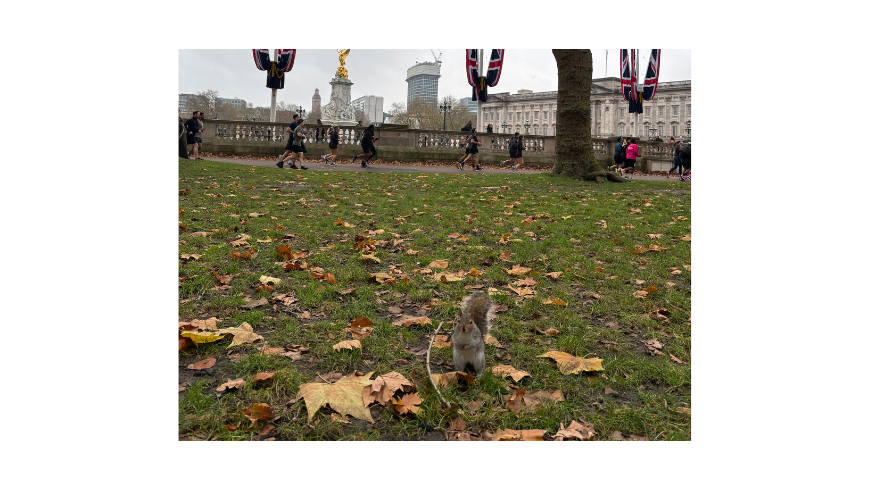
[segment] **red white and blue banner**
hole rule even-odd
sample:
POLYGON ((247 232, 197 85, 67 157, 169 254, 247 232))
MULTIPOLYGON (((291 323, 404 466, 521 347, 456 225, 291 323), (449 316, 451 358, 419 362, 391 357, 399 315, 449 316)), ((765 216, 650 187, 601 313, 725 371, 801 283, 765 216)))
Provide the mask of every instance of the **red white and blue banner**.
POLYGON ((624 101, 628 101, 631 100, 631 71, 629 66, 628 49, 620 49, 620 73, 621 89, 624 101))
POLYGON ((504 54, 504 49, 493 49, 490 58, 487 71, 486 82, 489 87, 493 87, 496 86, 500 78, 504 54))
POLYGON ((466 49, 466 72, 469 85, 476 86, 475 80, 475 76, 478 71, 478 53, 476 49, 466 49))
POLYGON ((481 68, 480 60, 478 60, 478 51, 475 49, 466 49, 466 72, 469 84, 473 87, 472 100, 475 101, 486 102, 488 87, 496 86, 500 78, 504 53, 504 49, 494 49, 491 55, 486 77, 480 76, 481 68))
POLYGON ((643 100, 652 100, 656 92, 659 76, 661 49, 653 49, 651 52, 643 87, 643 100))
POLYGON ((252 49, 256 68, 262 71, 268 71, 267 76, 267 88, 284 89, 284 73, 289 72, 292 68, 295 61, 296 49, 278 49, 278 58, 275 62, 270 60, 268 49, 252 49))

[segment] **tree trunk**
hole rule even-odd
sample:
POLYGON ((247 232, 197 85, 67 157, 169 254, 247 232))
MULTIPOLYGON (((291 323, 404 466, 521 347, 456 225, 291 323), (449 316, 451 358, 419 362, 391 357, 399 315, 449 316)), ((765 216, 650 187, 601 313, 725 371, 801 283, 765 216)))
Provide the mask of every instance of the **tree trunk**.
POLYGON ((591 50, 572 50, 552 49, 558 69, 558 93, 557 97, 558 117, 556 136, 556 160, 552 172, 552 176, 564 176, 576 179, 591 180, 601 183, 611 180, 617 182, 625 182, 622 178, 611 172, 607 172, 596 162, 592 146, 590 100, 593 63, 591 50))
POLYGON ((184 126, 184 120, 179 116, 179 129, 180 133, 179 142, 179 157, 183 158, 187 158, 189 157, 187 145, 186 140, 187 132, 184 126))

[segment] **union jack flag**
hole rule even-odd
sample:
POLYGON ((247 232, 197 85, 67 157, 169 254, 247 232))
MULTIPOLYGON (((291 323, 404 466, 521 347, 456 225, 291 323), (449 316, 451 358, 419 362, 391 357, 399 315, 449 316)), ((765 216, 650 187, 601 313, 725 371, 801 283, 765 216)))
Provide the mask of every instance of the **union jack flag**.
POLYGON ((256 68, 262 71, 268 71, 267 76, 267 88, 284 89, 284 73, 288 72, 292 69, 295 59, 296 49, 278 49, 278 58, 275 62, 270 60, 268 49, 252 49, 256 68))
POLYGON ((491 87, 496 86, 500 78, 501 71, 504 53, 504 49, 493 49, 489 61, 486 80, 487 85, 491 87))
POLYGON ((476 85, 475 80, 478 70, 478 55, 476 49, 466 49, 466 71, 469 85, 474 86, 476 85))
POLYGON ((631 90, 631 71, 628 62, 628 49, 620 49, 620 73, 621 87, 623 98, 624 100, 628 101, 632 99, 631 90))
POLYGON ((656 92, 659 75, 661 49, 653 49, 651 53, 645 77, 643 92, 643 100, 652 100, 656 92))

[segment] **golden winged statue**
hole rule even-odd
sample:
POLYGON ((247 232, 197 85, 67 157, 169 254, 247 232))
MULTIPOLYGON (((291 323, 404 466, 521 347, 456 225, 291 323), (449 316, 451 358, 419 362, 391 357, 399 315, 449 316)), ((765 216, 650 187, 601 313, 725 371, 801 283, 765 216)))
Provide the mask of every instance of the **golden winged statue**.
POLYGON ((342 50, 336 50, 339 54, 339 58, 340 66, 337 70, 337 75, 342 78, 347 79, 348 77, 348 73, 345 67, 345 61, 351 49, 344 49, 342 50))

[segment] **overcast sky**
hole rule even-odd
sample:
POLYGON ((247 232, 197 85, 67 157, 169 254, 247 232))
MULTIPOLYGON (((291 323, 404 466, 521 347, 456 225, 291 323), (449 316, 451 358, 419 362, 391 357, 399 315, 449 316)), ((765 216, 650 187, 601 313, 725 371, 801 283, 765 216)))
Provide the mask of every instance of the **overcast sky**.
MULTIPOLYGON (((256 70, 251 49, 227 50, 179 50, 179 93, 194 93, 211 89, 218 91, 222 97, 243 99, 257 106, 270 106, 271 90, 266 87, 266 72, 256 70)), ((345 63, 352 83, 352 98, 366 95, 383 96, 385 112, 395 102, 405 103, 407 94, 406 71, 418 61, 433 61, 433 54, 427 49, 351 49, 345 63)), ((296 105, 300 104, 309 112, 315 88, 320 90, 322 106, 328 103, 331 90, 329 83, 339 65, 338 54, 335 50, 299 49, 294 66, 285 83, 285 88, 278 91, 277 100, 296 105)), ((520 89, 527 89, 537 92, 557 90, 557 72, 555 60, 550 50, 536 49, 506 49, 502 75, 497 86, 490 89, 490 93, 515 92, 520 89)), ((439 81, 439 98, 449 95, 459 98, 470 97, 472 90, 465 76, 465 51, 460 49, 444 49, 441 58, 441 77, 439 81)), ((691 80, 691 51, 662 49, 660 81, 691 80)), ((593 78, 605 78, 605 49, 593 49, 593 78)), ((606 77, 618 76, 618 49, 608 49, 606 77)), ((642 64, 641 72, 645 73, 647 57, 650 49, 641 50, 642 64)), ((490 48, 484 56, 488 60, 490 48)))

